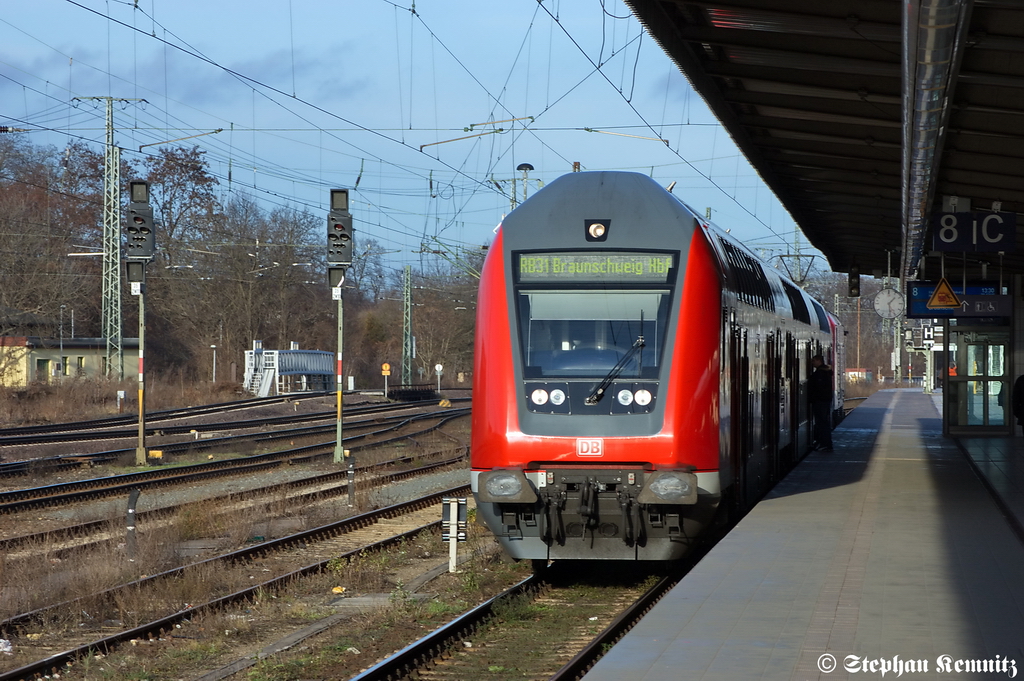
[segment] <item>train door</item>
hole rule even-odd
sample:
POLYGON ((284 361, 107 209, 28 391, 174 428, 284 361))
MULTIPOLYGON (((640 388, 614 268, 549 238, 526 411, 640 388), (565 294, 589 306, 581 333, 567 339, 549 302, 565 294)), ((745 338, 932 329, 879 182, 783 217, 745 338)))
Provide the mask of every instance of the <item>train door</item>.
POLYGON ((744 487, 743 498, 747 508, 757 500, 763 472, 763 453, 761 448, 763 439, 763 426, 761 422, 760 402, 762 398, 763 386, 763 359, 760 335, 752 335, 744 329, 743 355, 741 359, 741 372, 742 390, 744 395, 742 448, 740 452, 744 487))
POLYGON ((772 485, 781 478, 782 471, 779 456, 781 441, 780 425, 783 419, 784 404, 782 398, 782 388, 781 359, 779 349, 779 333, 773 332, 767 335, 765 346, 765 380, 764 399, 762 407, 763 439, 762 453, 767 459, 767 474, 772 485))
POLYGON ((812 440, 812 424, 808 390, 808 381, 811 369, 811 346, 809 341, 804 340, 797 343, 797 353, 795 370, 799 387, 797 398, 798 438, 796 445, 798 458, 803 456, 809 450, 812 440))
POLYGON ((730 435, 731 445, 728 455, 732 470, 732 502, 735 511, 742 513, 747 504, 747 478, 746 469, 752 437, 750 420, 749 358, 747 350, 747 331, 733 321, 729 335, 729 360, 731 368, 731 391, 730 407, 731 429, 730 435))
POLYGON ((786 333, 783 364, 784 396, 786 403, 786 416, 782 423, 784 434, 785 443, 783 451, 784 466, 788 471, 797 461, 797 453, 799 449, 800 401, 800 382, 799 359, 796 341, 791 333, 786 333))

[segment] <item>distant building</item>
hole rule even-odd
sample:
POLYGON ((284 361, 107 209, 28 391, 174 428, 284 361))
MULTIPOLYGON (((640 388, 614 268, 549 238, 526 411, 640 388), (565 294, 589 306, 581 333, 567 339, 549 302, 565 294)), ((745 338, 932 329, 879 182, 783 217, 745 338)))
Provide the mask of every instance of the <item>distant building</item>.
POLYGON ((258 340, 253 342, 253 350, 246 351, 246 365, 243 385, 246 391, 259 397, 307 392, 323 392, 336 390, 335 352, 308 350, 300 350, 297 343, 292 342, 290 350, 265 350, 262 346, 262 341, 258 340))
POLYGON ((856 383, 858 382, 869 383, 873 382, 874 378, 873 372, 871 370, 863 368, 846 368, 846 378, 848 382, 856 383))
MULTIPOLYGON (((107 375, 106 356, 107 351, 106 338, 74 338, 56 339, 33 336, 0 336, 0 385, 7 387, 24 387, 33 382, 51 382, 78 377, 89 378, 103 377, 107 375)), ((138 356, 138 339, 122 338, 122 348, 125 376, 137 376, 138 356)))

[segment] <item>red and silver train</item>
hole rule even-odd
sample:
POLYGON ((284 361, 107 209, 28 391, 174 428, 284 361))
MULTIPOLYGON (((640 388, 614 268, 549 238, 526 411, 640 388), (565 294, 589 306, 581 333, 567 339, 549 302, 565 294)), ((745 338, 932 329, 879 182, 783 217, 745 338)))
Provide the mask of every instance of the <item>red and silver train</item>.
MULTIPOLYGON (((811 447, 810 411, 806 393, 812 355, 823 354, 842 380, 842 329, 824 307, 648 177, 628 172, 588 172, 563 175, 509 214, 503 222, 483 268, 478 299, 471 454, 473 490, 480 515, 513 558, 539 560, 562 559, 672 560, 682 556, 723 505, 742 511, 768 491, 811 447)), ((841 414, 841 389, 836 390, 835 414, 841 414)))

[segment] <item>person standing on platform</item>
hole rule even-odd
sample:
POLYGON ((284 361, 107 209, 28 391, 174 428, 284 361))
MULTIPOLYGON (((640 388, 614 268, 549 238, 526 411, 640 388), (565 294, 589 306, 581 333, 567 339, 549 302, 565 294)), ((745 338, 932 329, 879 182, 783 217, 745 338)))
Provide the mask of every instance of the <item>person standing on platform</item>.
POLYGON ((1020 375, 1016 380, 1013 386, 1011 399, 1012 401, 1012 412, 1016 419, 1016 424, 1024 427, 1024 375, 1020 375))
POLYGON ((824 452, 833 452, 833 445, 831 427, 831 414, 833 399, 833 373, 831 367, 826 364, 823 356, 819 354, 812 357, 812 365, 814 369, 808 381, 808 391, 813 420, 813 432, 816 450, 824 452))

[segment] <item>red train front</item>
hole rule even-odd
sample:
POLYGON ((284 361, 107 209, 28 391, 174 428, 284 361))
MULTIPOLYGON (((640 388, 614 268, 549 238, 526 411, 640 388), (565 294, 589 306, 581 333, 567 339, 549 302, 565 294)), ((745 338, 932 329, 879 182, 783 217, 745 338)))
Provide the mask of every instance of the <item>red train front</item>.
MULTIPOLYGON (((729 299, 722 247, 693 212, 648 177, 630 172, 573 173, 559 178, 506 217, 485 263, 478 297, 472 448, 472 483, 481 516, 512 557, 530 559, 606 559, 669 560, 680 557, 713 517, 724 487, 743 482, 752 459, 736 449, 740 429, 729 416, 747 407, 733 404, 735 369, 723 338, 736 325, 736 314, 723 318, 729 299)), ((744 327, 777 326, 777 309, 764 315, 750 304, 744 327)), ((809 432, 805 416, 788 419, 784 429, 809 432)))

